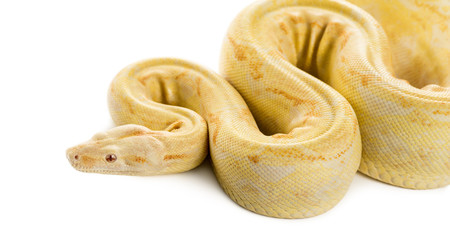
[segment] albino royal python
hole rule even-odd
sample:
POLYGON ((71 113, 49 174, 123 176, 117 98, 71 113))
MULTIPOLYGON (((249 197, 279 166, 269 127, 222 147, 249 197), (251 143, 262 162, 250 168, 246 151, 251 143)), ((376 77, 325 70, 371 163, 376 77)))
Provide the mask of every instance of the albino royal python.
POLYGON ((208 154, 208 146, 216 176, 224 191, 237 203, 247 209, 263 215, 284 218, 304 218, 321 214, 336 205, 345 194, 357 170, 380 181, 406 188, 423 189, 442 187, 450 184, 450 44, 449 17, 450 5, 447 1, 379 0, 350 0, 367 11, 346 2, 337 0, 275 0, 256 2, 242 11, 232 23, 225 38, 220 63, 222 76, 195 64, 177 59, 153 59, 132 64, 121 71, 114 79, 109 90, 109 107, 113 120, 120 126, 97 134, 89 141, 67 150, 67 157, 74 168, 81 171, 114 174, 137 175, 151 175, 183 172, 198 166, 208 154), (370 12, 379 22, 366 12, 370 12))

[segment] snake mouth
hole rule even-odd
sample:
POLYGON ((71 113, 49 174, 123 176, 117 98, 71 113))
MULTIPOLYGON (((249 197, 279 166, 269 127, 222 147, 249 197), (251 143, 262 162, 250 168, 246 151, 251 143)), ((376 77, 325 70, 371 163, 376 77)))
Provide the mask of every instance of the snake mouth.
POLYGON ((136 176, 145 175, 145 171, 129 170, 127 169, 123 170, 119 170, 103 169, 99 168, 98 170, 96 167, 96 169, 81 167, 79 167, 72 165, 77 171, 89 173, 109 174, 112 175, 129 175, 136 176))

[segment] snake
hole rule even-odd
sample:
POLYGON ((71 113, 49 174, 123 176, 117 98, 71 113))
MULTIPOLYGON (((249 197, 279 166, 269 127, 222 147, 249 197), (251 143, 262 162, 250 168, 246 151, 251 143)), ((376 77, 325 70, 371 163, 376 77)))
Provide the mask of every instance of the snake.
POLYGON ((108 107, 116 127, 96 134, 89 140, 67 150, 66 154, 72 166, 79 171, 109 174, 132 175, 157 175, 183 172, 197 167, 209 153, 216 178, 228 196, 239 205, 255 213, 276 218, 305 218, 319 215, 333 208, 343 197, 349 188, 357 171, 383 182, 400 187, 414 189, 427 189, 443 187, 450 183, 450 56, 449 5, 443 1, 333 0, 265 0, 255 2, 240 12, 231 24, 224 38, 219 64, 220 74, 190 61, 173 58, 156 58, 137 62, 122 69, 113 80, 108 91, 108 107))

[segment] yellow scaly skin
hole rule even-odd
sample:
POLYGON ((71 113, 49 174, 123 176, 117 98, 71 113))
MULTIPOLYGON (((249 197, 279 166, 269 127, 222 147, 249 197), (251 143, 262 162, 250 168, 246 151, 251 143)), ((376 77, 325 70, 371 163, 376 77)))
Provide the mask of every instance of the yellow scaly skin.
MULTIPOLYGON (((75 168, 82 171, 134 175, 149 175, 181 172, 191 169, 201 163, 208 151, 207 132, 209 132, 209 146, 214 169, 221 185, 231 198, 249 210, 272 217, 295 218, 314 216, 331 208, 343 197, 359 166, 361 151, 361 143, 356 117, 349 103, 333 89, 317 79, 309 77, 297 69, 295 78, 286 79, 290 86, 273 85, 274 90, 267 91, 265 87, 255 87, 253 91, 270 93, 272 98, 264 114, 278 114, 277 122, 258 125, 263 129, 277 131, 274 135, 261 133, 245 102, 237 91, 224 79, 213 72, 192 63, 175 59, 154 59, 130 65, 119 73, 112 83, 109 92, 109 104, 112 117, 116 124, 123 125, 95 135, 91 140, 67 151, 68 158, 75 168), (107 162, 109 154, 114 154, 117 159, 107 162), (294 94, 299 91, 305 91, 301 97, 294 94)), ((259 99, 255 98, 246 103, 251 103, 259 99)), ((288 73, 280 70, 278 74, 288 73)))
POLYGON ((87 142, 67 150, 67 156, 74 167, 80 171, 134 175, 149 175, 182 172, 197 166, 204 158, 209 147, 216 176, 226 193, 242 207, 263 215, 285 218, 301 218, 315 216, 332 208, 344 195, 360 163, 361 145, 358 124, 354 113, 347 100, 329 86, 334 87, 352 103, 360 120, 364 147, 361 171, 381 180, 401 186, 416 188, 428 188, 447 185, 449 181, 449 92, 444 79, 440 84, 418 89, 393 77, 387 40, 380 26, 364 11, 347 3, 335 1, 260 1, 246 8, 233 22, 224 41, 221 60, 221 71, 229 83, 218 75, 193 63, 175 59, 154 59, 133 64, 121 71, 112 82, 109 92, 109 105, 112 118, 119 127, 97 134, 87 142), (422 161, 415 157, 427 153, 426 149, 432 152, 422 161), (399 151, 399 146, 407 148, 399 151))
MULTIPOLYGON (((450 182, 450 32, 450 2, 437 0, 417 1, 412 0, 388 1, 351 0, 374 14, 387 29, 388 36, 392 38, 393 64, 388 39, 381 26, 365 12, 345 2, 337 1, 278 0, 259 2, 245 9, 233 22, 228 32, 224 45, 221 64, 222 73, 247 101, 253 97, 252 87, 261 84, 279 86, 279 82, 286 78, 265 65, 277 66, 288 74, 297 70, 295 66, 326 82, 345 97, 351 104, 357 115, 360 126, 363 147, 360 171, 376 179, 398 186, 415 189, 426 189, 447 186, 450 182), (408 81, 397 78, 393 76, 405 77, 408 81)), ((256 93, 261 100, 256 105, 248 103, 258 122, 271 121, 270 117, 257 114, 271 98, 270 94, 256 93)), ((273 119, 282 113, 271 114, 273 119)), ((294 96, 304 96, 301 91, 294 96)))
POLYGON ((352 84, 348 81, 330 84, 349 101, 357 114, 363 142, 363 153, 359 171, 381 181, 402 187, 414 189, 428 189, 446 186, 450 183, 450 23, 450 1, 442 0, 400 0, 396 1, 384 0, 349 0, 374 16, 386 33, 389 40, 389 47, 384 39, 378 44, 382 53, 392 55, 392 65, 387 61, 382 62, 375 60, 379 53, 375 52, 373 58, 368 58, 372 67, 356 69, 359 77, 353 80, 362 84, 352 84))

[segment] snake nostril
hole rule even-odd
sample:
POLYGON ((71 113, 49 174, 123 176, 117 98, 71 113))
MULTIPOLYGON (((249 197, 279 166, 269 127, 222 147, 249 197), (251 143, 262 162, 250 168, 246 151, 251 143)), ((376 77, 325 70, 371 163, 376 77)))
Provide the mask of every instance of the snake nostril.
POLYGON ((75 155, 74 158, 75 160, 79 160, 79 155, 75 155))

